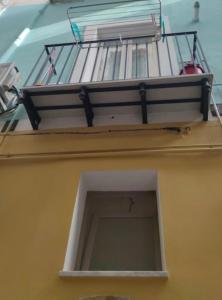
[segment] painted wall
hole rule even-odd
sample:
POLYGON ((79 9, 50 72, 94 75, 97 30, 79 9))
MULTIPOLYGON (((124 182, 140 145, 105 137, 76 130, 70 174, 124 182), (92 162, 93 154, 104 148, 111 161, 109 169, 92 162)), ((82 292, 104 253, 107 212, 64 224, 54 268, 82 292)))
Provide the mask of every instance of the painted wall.
POLYGON ((112 295, 129 296, 137 300, 177 300, 203 300, 211 298, 220 299, 222 295, 221 286, 222 221, 221 214, 222 209, 221 182, 222 160, 222 131, 217 123, 209 122, 208 124, 192 125, 186 129, 184 124, 181 133, 157 127, 145 126, 112 128, 78 130, 66 132, 65 131, 10 134, 6 136, 0 136, 0 234, 1 238, 0 249, 0 299, 9 300, 13 299, 52 300, 76 300, 83 296, 102 295, 112 295), (62 268, 64 260, 69 230, 79 178, 82 171, 97 170, 137 170, 140 169, 158 169, 160 184, 160 196, 163 220, 167 268, 169 272, 169 279, 137 279, 59 278, 58 273, 62 268))

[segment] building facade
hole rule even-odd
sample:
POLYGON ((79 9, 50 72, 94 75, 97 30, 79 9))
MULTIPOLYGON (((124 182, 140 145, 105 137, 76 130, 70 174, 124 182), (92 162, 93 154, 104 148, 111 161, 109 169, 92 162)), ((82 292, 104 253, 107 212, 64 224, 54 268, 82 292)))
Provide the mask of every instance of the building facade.
MULTIPOLYGON (((90 24, 96 19, 97 24, 89 25, 73 21, 71 15, 70 20, 75 40, 70 43, 48 44, 19 92, 22 102, 13 113, 1 118, 0 153, 0 226, 1 233, 0 262, 0 293, 2 299, 95 299, 163 300, 220 298, 221 259, 222 241, 220 231, 222 224, 220 213, 222 207, 220 191, 220 176, 222 165, 222 137, 221 122, 217 105, 211 104, 213 73, 210 69, 195 31, 174 33, 170 30, 169 19, 165 17, 164 26, 168 31, 164 33, 161 10, 155 20, 152 12, 148 21, 141 18, 143 9, 135 16, 135 1, 124 1, 111 8, 108 1, 105 6, 88 6, 87 20, 90 24), (113 18, 119 14, 124 18, 123 10, 129 12, 123 26, 117 17, 113 26, 113 18), (98 23, 98 13, 101 21, 105 13, 106 22, 98 23)), ((82 6, 75 4, 73 9, 81 15, 82 6)), ((151 2, 142 0, 137 2, 141 6, 151 2)))

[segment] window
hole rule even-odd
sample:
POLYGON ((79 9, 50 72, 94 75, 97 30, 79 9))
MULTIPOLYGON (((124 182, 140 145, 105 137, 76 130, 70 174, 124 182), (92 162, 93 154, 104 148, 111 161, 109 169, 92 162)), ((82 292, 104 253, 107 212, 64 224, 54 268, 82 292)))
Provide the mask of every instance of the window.
POLYGON ((76 201, 67 250, 64 267, 60 274, 63 276, 155 276, 166 277, 167 273, 165 269, 165 264, 163 252, 163 240, 161 232, 161 221, 159 211, 159 204, 157 184, 157 176, 155 171, 116 171, 112 172, 90 172, 82 174, 76 201))

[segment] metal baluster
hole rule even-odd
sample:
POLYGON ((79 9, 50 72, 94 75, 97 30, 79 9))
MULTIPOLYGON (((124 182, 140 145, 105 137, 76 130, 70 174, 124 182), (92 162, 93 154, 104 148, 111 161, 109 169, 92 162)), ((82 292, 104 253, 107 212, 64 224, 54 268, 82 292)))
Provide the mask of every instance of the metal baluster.
POLYGON ((177 46, 178 52, 180 59, 180 63, 183 71, 184 69, 184 64, 181 52, 178 39, 176 35, 175 36, 176 44, 177 46))
POLYGON ((211 73, 210 68, 207 61, 204 53, 200 42, 198 36, 197 38, 197 44, 201 52, 203 58, 203 62, 204 61, 207 68, 207 70, 210 74, 210 71, 211 73))
MULTIPOLYGON (((62 52, 64 48, 64 46, 62 46, 60 50, 54 63, 53 65, 53 63, 51 64, 53 69, 52 68, 53 73, 58 62, 62 52)), ((52 77, 52 71, 48 78, 46 82, 46 85, 49 83, 52 77)))
POLYGON ((33 67, 30 73, 29 74, 29 75, 26 80, 24 84, 25 87, 28 83, 35 70, 41 59, 45 51, 45 49, 43 49, 41 53, 33 67))
POLYGON ((161 78, 161 71, 160 64, 159 51, 158 43, 156 40, 156 45, 157 53, 158 65, 159 75, 161 78))
POLYGON ((173 70, 171 56, 169 48, 168 39, 167 35, 165 38, 166 38, 166 42, 168 55, 171 72, 172 77, 173 75, 173 70))
MULTIPOLYGON (((49 55, 47 55, 45 60, 36 77, 33 83, 35 86, 36 82, 37 84, 39 80, 40 79, 45 68, 49 61, 48 56, 49 55)), ((52 48, 51 52, 50 50, 50 56, 52 53, 54 48, 52 48)))
POLYGON ((82 80, 82 78, 86 64, 88 57, 89 52, 91 47, 91 44, 88 44, 90 45, 86 45, 88 46, 86 55, 85 59, 81 73, 79 81, 80 83, 82 80))
POLYGON ((95 59, 93 68, 90 80, 90 83, 93 79, 94 73, 97 62, 99 50, 100 48, 100 44, 99 42, 98 47, 96 47, 97 51, 95 59))
POLYGON ((68 82, 69 84, 72 77, 73 73, 73 72, 75 68, 77 61, 78 58, 81 50, 79 49, 81 48, 77 47, 78 51, 73 65, 69 78, 68 82))
POLYGON ((104 76, 107 62, 107 58, 109 49, 109 46, 107 46, 106 50, 106 54, 104 64, 102 76, 102 82, 104 80, 104 76))
POLYGON ((127 42, 126 47, 126 52, 125 59, 125 63, 124 76, 124 81, 126 78, 126 74, 127 64, 127 60, 128 46, 128 40, 125 42, 127 42))
POLYGON ((114 60, 113 71, 112 80, 114 80, 115 74, 116 62, 118 47, 118 45, 116 45, 116 48, 114 60))
POLYGON ((138 69, 137 71, 138 68, 137 55, 138 46, 136 42, 135 55, 135 62, 136 66, 135 67, 136 71, 135 78, 137 78, 138 69))
POLYGON ((146 54, 147 68, 147 76, 149 79, 149 65, 148 52, 148 44, 146 41, 146 54))
POLYGON ((67 64, 72 52, 74 48, 74 44, 73 44, 69 52, 64 64, 60 74, 57 81, 57 83, 58 85, 60 81, 62 77, 62 76, 67 64))

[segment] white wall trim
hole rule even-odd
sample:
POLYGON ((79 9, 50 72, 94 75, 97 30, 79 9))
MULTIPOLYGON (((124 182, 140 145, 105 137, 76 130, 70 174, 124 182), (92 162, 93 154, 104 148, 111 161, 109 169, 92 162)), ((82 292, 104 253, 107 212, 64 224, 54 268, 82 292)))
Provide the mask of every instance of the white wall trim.
POLYGON ((167 271, 60 271, 59 274, 60 277, 120 277, 127 278, 132 277, 151 278, 168 278, 169 275, 167 271))
POLYGON ((69 277, 67 276, 76 277, 82 276, 85 277, 91 277, 106 276, 111 277, 115 276, 120 277, 167 277, 166 267, 162 225, 160 209, 159 189, 158 186, 157 171, 153 170, 135 170, 123 171, 95 171, 85 172, 81 174, 80 181, 77 193, 70 230, 63 270, 59 274, 60 276, 69 277), (113 271, 107 272, 99 271, 75 271, 75 266, 77 262, 77 258, 81 227, 84 213, 87 191, 156 191, 158 204, 158 212, 160 236, 161 255, 162 271, 148 271, 144 272, 132 271, 113 271))

